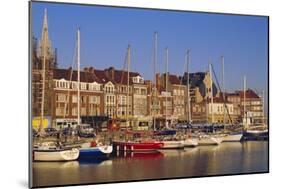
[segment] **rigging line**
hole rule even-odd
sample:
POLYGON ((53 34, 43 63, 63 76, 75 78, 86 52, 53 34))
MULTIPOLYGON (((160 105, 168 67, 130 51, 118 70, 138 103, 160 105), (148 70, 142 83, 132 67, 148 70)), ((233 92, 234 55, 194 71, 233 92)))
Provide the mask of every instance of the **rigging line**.
MULTIPOLYGON (((70 93, 71 83, 73 74, 73 70, 76 58, 77 58, 77 53, 76 53, 78 45, 76 41, 76 43, 74 48, 74 52, 72 58, 72 62, 70 76, 68 90, 67 96, 66 100, 69 101, 70 97, 69 99, 70 93)), ((63 118, 65 118, 66 114, 66 111, 67 103, 65 103, 64 112, 63 118)))
MULTIPOLYGON (((212 63, 211 66, 215 79, 218 86, 220 92, 222 92, 217 78, 213 65, 212 63)), ((228 107, 227 107, 225 102, 224 101, 224 106, 227 111, 227 113, 231 123, 232 126, 233 123, 231 117, 229 113, 228 107)))

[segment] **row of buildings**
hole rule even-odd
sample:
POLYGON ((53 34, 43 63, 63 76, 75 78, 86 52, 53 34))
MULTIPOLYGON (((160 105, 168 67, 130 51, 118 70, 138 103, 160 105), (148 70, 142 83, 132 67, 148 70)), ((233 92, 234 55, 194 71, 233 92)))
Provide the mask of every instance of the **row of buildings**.
POLYGON ((145 79, 139 72, 129 72, 111 67, 103 69, 97 69, 93 67, 87 67, 80 71, 80 86, 78 86, 77 78, 78 74, 73 68, 63 69, 57 67, 56 51, 52 47, 48 32, 47 16, 45 12, 41 39, 39 42, 34 36, 32 46, 32 113, 33 117, 40 117, 42 114, 42 93, 44 90, 44 116, 49 116, 56 123, 66 120, 70 120, 77 121, 78 103, 77 91, 80 87, 80 115, 85 117, 98 116, 106 116, 112 119, 129 119, 145 117, 155 118, 158 122, 163 124, 163 120, 171 122, 184 122, 188 120, 199 123, 206 122, 226 123, 237 122, 241 122, 245 114, 252 119, 252 123, 258 123, 262 121, 263 113, 263 106, 261 97, 256 94, 253 90, 248 89, 246 92, 246 111, 244 114, 244 91, 239 91, 225 94, 225 100, 221 97, 223 96, 212 81, 209 72, 205 72, 189 73, 190 114, 192 118, 188 118, 189 112, 187 106, 188 102, 187 93, 187 72, 182 76, 175 75, 170 73, 157 73, 155 76, 156 83, 145 79), (45 74, 43 71, 43 52, 45 52, 45 74), (48 42, 43 45, 43 38, 48 42), (45 85, 42 84, 44 74, 45 85), (214 100, 211 104, 211 96, 214 100))

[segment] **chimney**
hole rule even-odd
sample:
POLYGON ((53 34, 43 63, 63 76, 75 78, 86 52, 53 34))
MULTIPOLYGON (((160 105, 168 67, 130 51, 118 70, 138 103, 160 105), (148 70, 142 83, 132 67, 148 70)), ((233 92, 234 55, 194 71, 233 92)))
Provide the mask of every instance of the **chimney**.
POLYGON ((90 73, 94 73, 94 68, 93 67, 89 67, 88 70, 90 73))
POLYGON ((114 80, 114 77, 115 71, 114 67, 110 67, 107 69, 105 69, 106 76, 112 80, 114 80))
POLYGON ((161 86, 161 80, 160 73, 157 73, 156 76, 156 87, 159 91, 159 87, 161 86))

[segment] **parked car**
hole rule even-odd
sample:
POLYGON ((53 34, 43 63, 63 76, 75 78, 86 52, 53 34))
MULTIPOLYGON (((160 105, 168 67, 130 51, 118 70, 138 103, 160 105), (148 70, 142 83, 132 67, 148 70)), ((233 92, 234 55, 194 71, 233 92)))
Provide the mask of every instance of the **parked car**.
POLYGON ((58 130, 54 128, 45 128, 44 131, 44 136, 46 137, 51 136, 55 136, 58 132, 58 130))
POLYGON ((65 136, 76 135, 77 133, 76 129, 75 129, 71 127, 65 127, 67 128, 63 128, 61 132, 63 136, 64 135, 65 136))

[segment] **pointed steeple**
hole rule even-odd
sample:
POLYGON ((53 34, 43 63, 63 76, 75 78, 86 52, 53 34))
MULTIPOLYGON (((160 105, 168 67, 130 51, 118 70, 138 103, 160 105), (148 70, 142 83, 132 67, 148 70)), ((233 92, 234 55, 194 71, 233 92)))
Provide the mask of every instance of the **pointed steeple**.
POLYGON ((45 9, 44 12, 44 17, 42 30, 40 42, 39 49, 39 57, 43 58, 42 57, 44 56, 44 53, 46 53, 45 55, 47 60, 52 60, 54 55, 53 50, 51 44, 51 42, 49 38, 48 27, 47 13, 47 9, 45 9))

